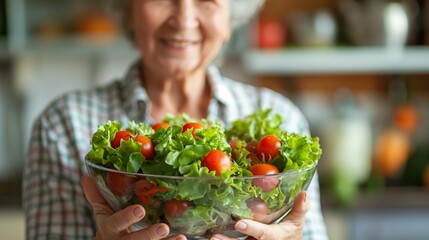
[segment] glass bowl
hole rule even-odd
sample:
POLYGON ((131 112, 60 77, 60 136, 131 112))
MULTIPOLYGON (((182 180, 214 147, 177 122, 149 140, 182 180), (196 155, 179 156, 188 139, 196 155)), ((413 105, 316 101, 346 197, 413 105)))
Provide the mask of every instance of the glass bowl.
POLYGON ((98 188, 113 210, 117 211, 134 204, 141 204, 146 210, 146 216, 139 222, 133 226, 138 229, 145 228, 156 223, 166 223, 170 228, 171 235, 183 234, 189 239, 209 239, 211 235, 218 233, 243 240, 247 237, 233 228, 238 219, 252 219, 267 224, 278 223, 286 216, 293 206, 295 198, 299 192, 307 189, 312 179, 316 169, 316 164, 306 169, 290 171, 272 175, 222 178, 218 177, 194 177, 172 176, 142 174, 138 173, 133 174, 103 167, 86 160, 86 164, 89 174, 94 177, 98 188))

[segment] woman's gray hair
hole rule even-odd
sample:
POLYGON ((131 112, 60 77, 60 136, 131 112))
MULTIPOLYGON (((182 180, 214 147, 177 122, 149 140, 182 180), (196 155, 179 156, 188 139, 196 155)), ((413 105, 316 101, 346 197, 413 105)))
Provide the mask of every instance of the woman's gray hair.
POLYGON ((258 13, 262 6, 264 2, 264 0, 229 0, 230 1, 231 17, 231 24, 232 28, 236 28, 248 22, 252 17, 258 13))
MULTIPOLYGON (((231 24, 232 30, 245 24, 255 15, 256 15, 261 8, 265 0, 227 0, 230 1, 231 20, 231 24)), ((110 11, 113 15, 113 17, 118 21, 121 30, 124 30, 127 37, 132 39, 132 32, 129 28, 127 22, 130 15, 131 9, 130 10, 132 0, 110 0, 111 2, 109 13, 110 11)))

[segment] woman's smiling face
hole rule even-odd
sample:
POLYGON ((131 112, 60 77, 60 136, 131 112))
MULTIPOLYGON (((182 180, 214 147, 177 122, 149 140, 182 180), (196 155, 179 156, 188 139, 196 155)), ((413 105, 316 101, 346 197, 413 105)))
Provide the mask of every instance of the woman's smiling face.
POLYGON ((151 71, 162 71, 166 77, 171 77, 181 75, 185 75, 199 69, 203 69, 217 54, 222 46, 230 38, 230 15, 229 0, 133 0, 132 13, 130 24, 134 32, 136 44, 143 55, 144 66, 151 71))

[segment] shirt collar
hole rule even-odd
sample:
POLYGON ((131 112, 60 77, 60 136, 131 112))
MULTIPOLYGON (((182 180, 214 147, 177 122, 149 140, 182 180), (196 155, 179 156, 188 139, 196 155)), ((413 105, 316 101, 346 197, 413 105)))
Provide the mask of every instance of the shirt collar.
POLYGON ((212 89, 212 96, 221 103, 225 106, 234 101, 234 97, 233 97, 232 93, 226 84, 225 79, 221 74, 219 70, 216 66, 212 65, 208 67, 208 79, 211 85, 212 89))
POLYGON ((136 61, 129 69, 124 80, 124 87, 123 98, 124 106, 127 112, 131 119, 142 120, 140 116, 147 116, 146 112, 149 99, 145 88, 143 87, 141 79, 141 74, 142 76, 140 65, 140 61, 136 61))
MULTIPOLYGON (((146 89, 143 87, 141 79, 142 71, 141 73, 140 61, 138 61, 132 65, 128 71, 124 80, 124 96, 123 94, 124 104, 125 108, 131 118, 132 119, 141 120, 145 119, 150 120, 148 113, 149 101, 148 95, 146 89)), ((218 68, 214 65, 210 65, 207 72, 208 76, 209 84, 211 85, 213 98, 225 106, 234 101, 234 98, 218 68)))

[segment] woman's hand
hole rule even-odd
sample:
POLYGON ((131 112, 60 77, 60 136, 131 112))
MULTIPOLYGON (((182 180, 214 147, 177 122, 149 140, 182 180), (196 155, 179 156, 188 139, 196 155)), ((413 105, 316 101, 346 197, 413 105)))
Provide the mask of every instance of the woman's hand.
MULTIPOLYGON (((119 239, 123 240, 132 239, 139 239, 158 240, 167 237, 169 233, 169 227, 165 224, 156 224, 149 227, 148 228, 133 232, 130 231, 130 227, 135 223, 141 220, 145 215, 145 209, 139 205, 133 205, 115 213, 109 206, 108 204, 96 187, 94 180, 88 176, 83 176, 81 182, 82 187, 85 194, 86 198, 92 206, 97 228, 95 240, 114 240, 119 239)), ((187 238, 182 235, 167 238, 177 240, 185 239, 187 238)))
MULTIPOLYGON (((255 221, 249 220, 241 220, 236 223, 235 228, 239 231, 251 237, 247 239, 270 240, 282 240, 280 239, 295 240, 302 239, 303 228, 304 224, 304 218, 306 214, 310 207, 309 201, 307 199, 306 192, 301 192, 297 197, 293 208, 289 214, 279 223, 270 225, 263 224, 255 221)), ((212 236, 211 240, 232 240, 232 238, 229 238, 222 235, 216 235, 212 236)))

